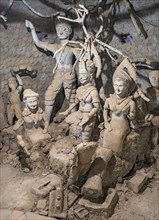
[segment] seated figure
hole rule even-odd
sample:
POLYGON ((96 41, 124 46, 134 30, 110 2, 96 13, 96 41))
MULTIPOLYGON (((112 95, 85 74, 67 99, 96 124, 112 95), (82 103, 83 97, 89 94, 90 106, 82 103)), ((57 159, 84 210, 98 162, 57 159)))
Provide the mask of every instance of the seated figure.
POLYGON ((104 107, 104 113, 103 111, 104 121, 105 130, 104 134, 103 147, 111 149, 113 152, 120 153, 122 149, 124 142, 125 138, 126 138, 130 131, 130 127, 134 128, 135 127, 134 122, 136 109, 135 107, 135 103, 132 99, 132 98, 129 94, 129 88, 132 80, 126 71, 119 66, 116 70, 113 77, 113 83, 114 91, 115 93, 110 95, 110 96, 106 101, 104 107))
POLYGON ((129 93, 131 90, 132 81, 131 74, 129 75, 130 71, 132 71, 133 66, 127 62, 125 66, 125 59, 117 68, 114 73, 113 78, 114 94, 110 95, 106 100, 104 107, 103 115, 104 119, 104 128, 105 126, 103 141, 103 146, 97 148, 95 154, 94 160, 91 165, 90 169, 88 173, 88 178, 83 186, 82 191, 85 197, 91 201, 93 199, 101 198, 104 197, 103 188, 107 188, 111 186, 119 176, 123 177, 130 172, 136 160, 137 154, 136 143, 138 144, 139 135, 134 132, 130 132, 132 127, 134 129, 136 128, 135 117, 136 110, 135 103, 129 93), (95 181, 97 184, 93 184, 95 181))
POLYGON ((50 136, 48 133, 44 134, 42 128, 45 117, 43 110, 38 106, 38 99, 39 95, 30 89, 26 89, 23 94, 23 98, 25 105, 25 107, 22 113, 22 117, 18 120, 14 127, 14 129, 17 133, 17 137, 19 145, 25 150, 28 155, 29 153, 27 148, 28 144, 30 145, 35 145, 41 142, 50 138, 50 136))
POLYGON ((94 62, 90 60, 86 60, 88 61, 79 64, 79 80, 81 84, 81 85, 76 91, 76 95, 75 102, 63 113, 59 113, 67 116, 75 106, 79 105, 78 111, 75 112, 70 114, 65 120, 66 123, 70 125, 70 133, 74 135, 74 136, 78 136, 82 135, 82 141, 85 142, 89 142, 91 138, 92 131, 96 122, 96 115, 98 111, 100 103, 99 96, 96 88, 92 85, 92 81, 95 68, 94 62))

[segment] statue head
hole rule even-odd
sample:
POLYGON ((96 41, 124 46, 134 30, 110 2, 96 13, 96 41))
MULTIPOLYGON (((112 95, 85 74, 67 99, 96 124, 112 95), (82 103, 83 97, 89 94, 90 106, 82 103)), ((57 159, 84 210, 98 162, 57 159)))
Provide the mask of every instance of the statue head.
POLYGON ((36 112, 38 108, 38 99, 39 95, 40 94, 36 93, 30 89, 26 89, 25 91, 24 89, 23 96, 23 100, 25 104, 26 107, 32 112, 36 112))
POLYGON ((8 80, 8 85, 11 90, 16 89, 18 85, 17 81, 15 77, 10 77, 8 80))
POLYGON ((93 61, 91 60, 86 60, 85 62, 83 61, 82 60, 79 64, 79 80, 82 85, 85 85, 93 80, 93 76, 95 71, 95 65, 93 61))
POLYGON ((128 89, 128 85, 126 81, 120 78, 115 78, 117 79, 113 81, 113 85, 115 94, 120 97, 122 98, 128 96, 129 94, 128 89))
POLYGON ((113 84, 114 90, 116 95, 122 98, 128 96, 131 91, 132 82, 135 81, 136 81, 136 68, 131 64, 127 58, 125 58, 119 65, 116 69, 113 76, 113 84))
POLYGON ((60 40, 64 40, 69 39, 69 38, 72 33, 72 28, 70 24, 68 22, 64 21, 60 22, 60 20, 57 24, 56 22, 56 28, 57 36, 58 36, 60 40))
POLYGON ((114 73, 113 78, 113 83, 114 91, 116 95, 122 98, 128 96, 129 96, 129 90, 132 80, 130 76, 128 74, 124 69, 120 69, 120 71, 117 67, 117 69, 114 73))
POLYGON ((154 70, 150 72, 149 75, 149 79, 151 84, 154 88, 159 89, 159 70, 154 70))

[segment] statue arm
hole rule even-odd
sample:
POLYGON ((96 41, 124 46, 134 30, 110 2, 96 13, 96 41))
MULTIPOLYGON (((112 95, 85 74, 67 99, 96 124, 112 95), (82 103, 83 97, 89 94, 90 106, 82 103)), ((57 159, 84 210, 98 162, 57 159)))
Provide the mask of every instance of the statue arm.
POLYGON ((92 108, 89 114, 89 118, 92 118, 99 110, 100 104, 99 95, 98 97, 98 92, 96 90, 92 91, 92 92, 91 96, 92 95, 93 109, 92 108))
POLYGON ((108 117, 109 109, 109 98, 107 99, 106 100, 104 107, 103 115, 104 121, 104 125, 105 129, 107 129, 109 131, 113 130, 112 129, 112 128, 109 122, 109 115, 108 117))
POLYGON ((31 30, 32 37, 34 42, 36 46, 46 51, 51 51, 49 52, 55 53, 55 48, 53 44, 48 44, 50 43, 40 41, 36 33, 34 26, 30 21, 26 20, 25 22, 25 26, 31 30))
POLYGON ((26 142, 24 141, 23 136, 18 134, 17 137, 18 143, 24 150, 27 155, 30 156, 30 152, 28 151, 26 142))
POLYGON ((68 109, 64 112, 59 113, 60 115, 64 115, 65 116, 69 115, 71 111, 79 102, 80 101, 76 98, 74 103, 71 104, 68 109))
POLYGON ((90 112, 89 114, 89 118, 91 118, 98 112, 100 104, 98 103, 100 102, 95 102, 97 103, 93 103, 94 107, 90 112))
POLYGON ((135 119, 136 111, 136 106, 134 101, 131 101, 130 106, 129 118, 130 120, 134 120, 135 119))
POLYGON ((130 121, 130 127, 133 129, 137 129, 138 127, 138 125, 135 117, 136 115, 136 106, 134 101, 132 100, 130 104, 130 111, 128 117, 130 121))
POLYGON ((106 129, 108 122, 108 118, 109 104, 108 99, 106 99, 104 106, 103 116, 104 120, 104 126, 106 129))
POLYGON ((17 89, 18 89, 19 92, 21 92, 23 87, 23 83, 21 78, 17 73, 15 76, 17 80, 18 84, 19 85, 17 89))
POLYGON ((78 98, 76 98, 74 103, 71 104, 67 110, 66 110, 68 114, 71 112, 71 111, 79 102, 78 98))

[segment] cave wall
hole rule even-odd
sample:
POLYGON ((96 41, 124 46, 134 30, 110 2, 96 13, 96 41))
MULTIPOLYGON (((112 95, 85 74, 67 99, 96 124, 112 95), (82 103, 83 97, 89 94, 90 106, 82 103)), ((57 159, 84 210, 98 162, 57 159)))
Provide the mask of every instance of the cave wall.
MULTIPOLYGON (((55 32, 54 24, 52 19, 41 18, 34 14, 20 1, 15 1, 15 2, 7 15, 8 20, 7 23, 7 29, 5 29, 3 25, 0 25, 0 39, 1 43, 0 66, 1 92, 1 111, 2 113, 1 118, 5 125, 5 111, 7 103, 8 91, 7 79, 11 76, 10 69, 22 66, 30 66, 38 71, 37 77, 33 78, 29 76, 23 76, 22 78, 24 85, 24 89, 28 88, 32 89, 40 94, 40 104, 44 106, 44 95, 46 90, 52 79, 52 71, 55 63, 50 54, 46 54, 40 51, 34 44, 31 35, 27 30, 24 23, 26 19, 31 20, 37 30, 47 34, 47 37, 43 40, 51 43, 58 42, 55 32)), ((133 4, 136 10, 145 20, 141 20, 148 34, 148 38, 146 39, 138 35, 124 6, 123 2, 119 0, 120 12, 118 12, 118 16, 113 18, 114 31, 104 32, 101 37, 104 42, 106 42, 120 50, 125 54, 133 58, 144 57, 159 61, 159 50, 157 45, 159 45, 159 28, 155 27, 159 25, 159 19, 158 12, 159 0, 132 0, 133 4), (129 34, 132 38, 131 43, 122 43, 120 38, 121 34, 129 34)), ((105 88, 111 92, 111 77, 114 70, 114 65, 105 52, 101 54, 103 62, 103 67, 102 78, 105 88)), ((52 9, 52 5, 47 6, 40 1, 36 0, 33 1, 29 0, 27 2, 38 11, 44 14, 51 14, 60 8, 59 0, 53 1, 59 8, 52 9)), ((83 34, 79 25, 74 25, 74 33, 73 40, 82 40, 83 34)), ((91 17, 88 21, 87 24, 92 32, 96 30, 96 24, 100 22, 95 17, 91 17)), ((1 12, 6 7, 7 1, 1 0, 1 12)), ((93 1, 85 1, 88 5, 93 1)))

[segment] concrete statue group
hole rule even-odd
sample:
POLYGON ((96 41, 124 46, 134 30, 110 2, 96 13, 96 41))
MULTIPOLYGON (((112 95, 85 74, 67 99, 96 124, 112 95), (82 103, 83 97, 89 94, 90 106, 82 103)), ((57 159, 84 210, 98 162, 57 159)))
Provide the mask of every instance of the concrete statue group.
POLYGON ((114 93, 109 96, 105 101, 103 109, 103 116, 104 122, 100 137, 102 137, 102 145, 98 147, 92 142, 93 132, 97 126, 97 122, 101 122, 98 116, 101 106, 99 94, 94 82, 94 77, 96 73, 96 66, 94 61, 88 51, 86 50, 82 58, 80 57, 81 49, 75 46, 75 44, 69 44, 69 38, 72 32, 70 24, 65 21, 61 21, 56 24, 56 29, 57 35, 60 40, 60 44, 51 44, 39 40, 34 27, 30 21, 26 21, 26 26, 31 32, 33 40, 36 46, 46 51, 50 51, 55 59, 56 63, 53 73, 53 80, 46 91, 44 100, 45 108, 44 112, 39 106, 39 94, 29 89, 23 90, 23 84, 20 76, 12 71, 12 77, 8 79, 8 83, 10 91, 8 107, 7 111, 9 124, 13 126, 13 118, 16 117, 17 121, 14 126, 19 144, 24 150, 29 157, 28 145, 36 144, 41 141, 50 139, 49 128, 51 121, 51 117, 56 97, 63 85, 66 99, 69 101, 69 106, 65 112, 61 112, 60 115, 65 118, 63 123, 67 124, 69 128, 69 135, 82 139, 82 144, 75 149, 75 157, 81 158, 81 161, 76 161, 77 158, 73 158, 75 162, 72 166, 69 182, 70 185, 80 178, 80 172, 82 164, 85 169, 85 173, 90 170, 88 175, 92 181, 88 179, 83 187, 83 192, 86 196, 96 198, 102 196, 102 187, 109 186, 117 177, 126 175, 131 169, 140 156, 139 150, 145 160, 147 156, 143 146, 148 140, 140 136, 147 134, 156 133, 159 140, 159 110, 159 70, 152 70, 149 74, 149 79, 151 86, 144 92, 147 102, 138 95, 138 99, 142 99, 141 109, 137 108, 137 99, 135 95, 138 92, 134 75, 136 76, 136 68, 129 58, 124 58, 122 62, 117 66, 112 78, 114 93), (142 123, 138 123, 139 114, 144 114, 142 123), (97 188, 92 188, 91 184, 94 180, 97 184, 97 188), (23 99, 25 107, 22 112, 21 95, 23 99), (103 162, 100 167, 98 159, 100 156, 103 162), (75 68, 75 64, 78 64, 78 74, 76 74, 75 68), (93 150, 88 153, 85 146, 87 146, 93 150), (115 165, 109 168, 110 161, 115 165), (133 147, 137 145, 140 146, 140 150, 133 147), (81 152, 81 145, 85 148, 81 152), (120 165, 121 171, 116 168, 120 165), (111 169, 113 173, 106 171, 111 169), (80 86, 76 85, 79 80, 80 86), (85 155, 84 159, 80 154, 85 155))

